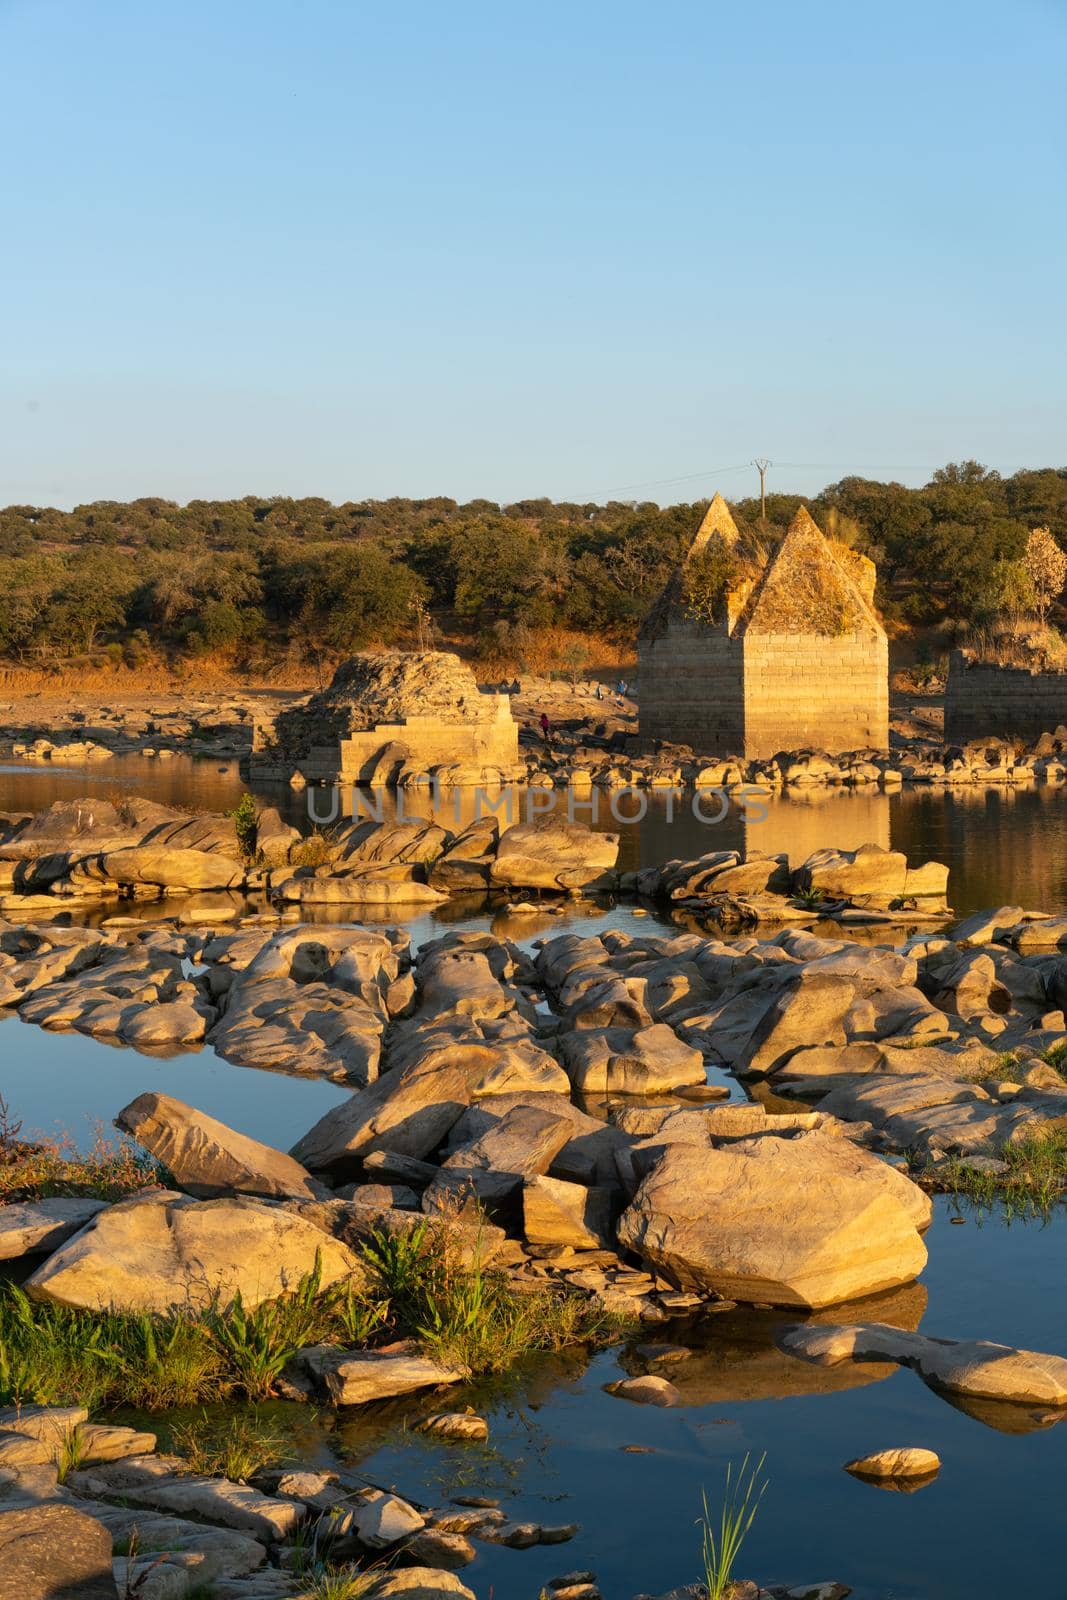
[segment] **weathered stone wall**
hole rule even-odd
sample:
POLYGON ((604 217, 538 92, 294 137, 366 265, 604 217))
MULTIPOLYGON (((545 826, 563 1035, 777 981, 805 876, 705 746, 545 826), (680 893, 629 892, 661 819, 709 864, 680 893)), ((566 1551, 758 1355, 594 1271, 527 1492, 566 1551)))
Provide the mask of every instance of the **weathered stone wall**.
POLYGON ((954 744, 989 736, 1033 738, 1067 723, 1067 671, 1038 671, 1025 667, 1006 667, 970 660, 965 652, 956 651, 951 655, 945 702, 945 739, 954 744))
POLYGON ((764 758, 782 750, 814 747, 833 752, 868 747, 888 748, 888 646, 884 633, 865 630, 840 635, 746 633, 743 640, 745 719, 745 757, 764 758))
POLYGON ((451 764, 513 768, 518 760, 518 727, 511 714, 508 696, 485 697, 495 709, 495 717, 475 722, 447 722, 438 717, 413 716, 396 725, 380 725, 370 732, 355 733, 340 743, 342 781, 365 781, 385 746, 394 742, 407 748, 411 753, 410 759, 428 768, 451 764))
POLYGON ((642 738, 687 744, 703 754, 744 754, 744 708, 742 640, 729 637, 724 627, 717 629, 697 623, 674 620, 656 639, 642 638, 639 643, 639 727, 642 738))
POLYGON ((295 770, 310 782, 367 782, 389 748, 409 763, 427 769, 443 765, 514 768, 518 762, 518 726, 511 714, 508 696, 482 696, 486 706, 478 720, 450 722, 438 716, 412 716, 402 721, 342 735, 331 741, 327 731, 323 742, 315 742, 316 727, 297 750, 273 743, 268 725, 259 726, 249 768, 262 778, 288 779, 295 770))
POLYGON ((870 630, 840 636, 750 633, 730 638, 724 630, 674 621, 655 641, 642 640, 639 655, 639 713, 642 738, 686 744, 702 755, 739 755, 750 759, 772 755, 781 750, 813 746, 835 752, 869 746, 888 747, 888 649, 884 634, 870 630))

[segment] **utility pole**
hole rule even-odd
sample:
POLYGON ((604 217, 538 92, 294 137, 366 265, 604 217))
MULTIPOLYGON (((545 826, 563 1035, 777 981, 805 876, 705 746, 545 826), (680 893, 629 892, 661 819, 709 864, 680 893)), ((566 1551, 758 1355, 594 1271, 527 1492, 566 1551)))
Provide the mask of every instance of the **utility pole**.
POLYGON ((766 524, 766 499, 765 484, 766 472, 773 463, 768 458, 755 458, 753 464, 758 470, 760 477, 761 523, 766 524))

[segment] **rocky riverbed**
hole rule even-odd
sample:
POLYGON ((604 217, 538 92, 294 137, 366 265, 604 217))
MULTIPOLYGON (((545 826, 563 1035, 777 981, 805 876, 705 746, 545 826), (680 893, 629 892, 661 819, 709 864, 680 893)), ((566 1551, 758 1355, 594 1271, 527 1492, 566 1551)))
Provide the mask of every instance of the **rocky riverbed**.
MULTIPOLYGON (((706 759, 687 747, 659 743, 651 751, 638 735, 637 700, 606 685, 586 683, 525 679, 511 698, 528 782, 535 786, 613 791, 628 788, 750 789, 770 793, 838 788, 969 787, 993 783, 1009 787, 1067 783, 1067 728, 1051 729, 1036 740, 984 738, 961 744, 947 744, 937 728, 938 705, 898 700, 893 709, 889 750, 857 750, 835 755, 812 749, 785 750, 770 760, 706 759), (538 723, 542 712, 551 720, 551 744, 546 744, 538 723)), ((0 755, 37 766, 74 765, 100 770, 117 757, 141 756, 165 764, 179 755, 248 762, 256 717, 297 706, 303 697, 296 691, 251 689, 232 693, 190 690, 79 701, 77 695, 58 702, 40 695, 23 696, 0 706, 0 755)), ((400 775, 402 784, 426 778, 422 767, 400 775)))
MULTIPOLYGON (((327 1077, 355 1091, 300 1134, 286 1154, 174 1097, 148 1090, 111 1114, 159 1165, 166 1184, 114 1201, 31 1195, 0 1208, 0 1248, 36 1303, 101 1315, 113 1307, 159 1316, 240 1300, 250 1311, 317 1273, 320 1285, 366 1283, 365 1245, 443 1230, 464 1255, 520 1295, 546 1292, 641 1329, 659 1345, 612 1385, 614 1399, 685 1405, 687 1344, 675 1363, 666 1331, 680 1318, 715 1320, 770 1315, 786 1366, 902 1363, 978 1418, 1021 1432, 1067 1411, 1067 1365, 1059 1357, 986 1342, 975 1325, 962 1344, 916 1336, 914 1311, 894 1308, 927 1267, 930 1193, 966 1175, 1010 1176, 1019 1153, 1056 1149, 1067 1125, 1067 1086, 1055 1064, 1066 1040, 1063 920, 1012 906, 949 924, 944 874, 880 852, 827 852, 786 883, 775 857, 671 862, 630 890, 712 916, 727 903, 810 900, 794 910, 864 914, 864 942, 790 925, 748 933, 670 930, 513 940, 458 929, 413 949, 404 929, 279 922, 278 910, 199 928, 184 918, 92 928, 11 918, 0 929, 1 997, 26 1023, 114 1038, 142 1050, 210 1044, 236 1064, 327 1077), (744 1085, 748 1099, 720 1103, 725 1074, 744 1085), (938 901, 933 923, 910 931, 926 898, 938 901)), ((144 1594, 186 1594, 203 1562, 179 1559, 209 1524, 253 1539, 252 1566, 213 1574, 217 1594, 255 1597, 307 1593, 287 1556, 296 1526, 382 1502, 339 1479, 288 1487, 198 1481, 141 1437, 89 1432, 90 1447, 119 1454, 110 1464, 86 1454, 58 1488, 54 1447, 26 1445, 25 1406, 6 1416, 5 1488, 31 1542, 69 1512, 123 1537, 107 1507, 132 1500, 162 1519, 193 1507, 192 1528, 158 1527, 169 1557, 135 1567, 144 1594), (233 1524, 235 1503, 265 1522, 233 1524)), ((277 1393, 343 1412, 425 1390, 437 1411, 461 1411, 468 1375, 418 1346, 379 1345, 296 1348, 275 1383, 277 1393)), ((449 1570, 442 1538, 499 1537, 500 1517, 466 1520, 400 1498, 388 1539, 352 1531, 358 1560, 437 1553, 436 1578, 391 1568, 381 1595, 471 1593, 449 1570)), ((92 1548, 106 1585, 103 1537, 73 1523, 69 1548, 92 1548)), ((220 856, 213 834, 173 848, 220 856)), ((141 847, 110 838, 98 857, 141 847)), ((557 1585, 592 1600, 594 1581, 557 1585)), ((46 1427, 86 1427, 65 1412, 46 1427)), ((515 1540, 536 1545, 545 1523, 515 1540)))

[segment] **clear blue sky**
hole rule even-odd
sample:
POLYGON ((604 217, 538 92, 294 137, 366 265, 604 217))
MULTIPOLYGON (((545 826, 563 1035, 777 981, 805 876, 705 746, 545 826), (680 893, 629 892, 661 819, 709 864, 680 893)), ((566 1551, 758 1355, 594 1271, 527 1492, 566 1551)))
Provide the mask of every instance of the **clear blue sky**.
POLYGON ((353 498, 427 494, 681 499, 752 492, 754 471, 708 472, 769 454, 772 486, 810 491, 850 471, 920 483, 944 460, 974 455, 999 468, 1067 463, 1064 417, 1065 150, 1063 88, 1067 59, 1066 0, 893 0, 893 4, 592 0, 475 3, 471 0, 0 0, 4 197, 1 501, 62 504, 156 493, 178 498, 278 493, 353 498))

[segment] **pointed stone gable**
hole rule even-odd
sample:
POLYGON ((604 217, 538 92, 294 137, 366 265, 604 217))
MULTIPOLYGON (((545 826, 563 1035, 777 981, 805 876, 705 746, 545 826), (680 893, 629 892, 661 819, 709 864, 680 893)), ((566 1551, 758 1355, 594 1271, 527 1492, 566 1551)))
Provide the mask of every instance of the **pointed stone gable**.
POLYGON ((686 555, 685 561, 702 552, 716 535, 726 548, 734 547, 741 536, 726 502, 720 493, 716 493, 709 506, 686 555))
POLYGON ((744 629, 746 634, 799 634, 835 636, 858 632, 881 633, 882 628, 847 571, 834 557, 830 545, 805 507, 798 510, 784 539, 769 564, 751 604, 744 629))
POLYGON ((639 638, 654 639, 662 635, 680 605, 683 588, 683 572, 688 561, 704 552, 711 543, 716 542, 729 549, 735 548, 740 540, 740 532, 722 495, 717 492, 708 508, 691 544, 644 618, 639 631, 639 638))

